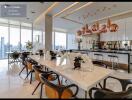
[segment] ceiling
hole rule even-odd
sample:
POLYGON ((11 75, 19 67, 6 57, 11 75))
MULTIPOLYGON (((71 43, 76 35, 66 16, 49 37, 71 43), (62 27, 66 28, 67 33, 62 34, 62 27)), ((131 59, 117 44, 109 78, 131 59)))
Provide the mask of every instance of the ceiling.
POLYGON ((81 27, 84 24, 88 23, 88 24, 93 22, 97 20, 108 18, 108 17, 129 11, 132 12, 132 2, 42 2, 44 3, 36 2, 0 2, 0 5, 5 4, 26 4, 27 6, 27 17, 17 18, 7 18, 9 19, 18 20, 22 22, 27 22, 32 23, 36 22, 36 24, 33 24, 37 27, 40 27, 44 29, 44 19, 45 19, 43 15, 48 14, 53 16, 53 27, 57 29, 61 29, 67 31, 81 27), (34 12, 36 13, 32 13, 32 11, 34 12))

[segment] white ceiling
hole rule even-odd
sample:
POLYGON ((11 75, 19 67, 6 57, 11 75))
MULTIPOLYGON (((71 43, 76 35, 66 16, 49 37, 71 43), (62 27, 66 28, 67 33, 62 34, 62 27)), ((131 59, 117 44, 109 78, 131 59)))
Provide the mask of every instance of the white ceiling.
MULTIPOLYGON (((54 17, 53 22, 53 24, 54 28, 59 29, 67 30, 68 31, 74 29, 75 29, 82 26, 82 24, 87 23, 93 22, 93 21, 107 17, 112 16, 112 15, 124 12, 132 10, 132 2, 95 2, 91 4, 86 6, 87 7, 81 8, 81 9, 74 12, 75 13, 69 14, 69 13, 88 3, 89 2, 80 2, 73 7, 65 11, 58 16, 54 17), (70 15, 67 15, 68 14, 70 15)), ((2 4, 26 4, 27 6, 27 17, 19 18, 10 18, 8 19, 18 20, 22 22, 27 22, 32 23, 44 12, 55 2, 46 2, 42 3, 38 2, 0 2, 0 6, 2 4), (31 12, 33 11, 37 13, 32 14, 31 12), (30 19, 27 19, 28 18, 30 19)), ((58 13, 67 7, 71 5, 76 2, 59 2, 56 6, 51 9, 52 10, 48 12, 48 14, 53 15, 57 14, 58 13)), ((44 29, 44 18, 42 18, 36 26, 44 29)))
POLYGON ((111 15, 117 14, 122 12, 126 12, 127 11, 132 10, 132 2, 98 2, 91 4, 91 5, 80 10, 68 16, 66 16, 66 18, 73 19, 82 23, 88 22, 86 23, 91 22, 95 20, 100 19, 101 19, 108 16, 113 16, 111 15), (80 16, 80 20, 79 18, 80 16))

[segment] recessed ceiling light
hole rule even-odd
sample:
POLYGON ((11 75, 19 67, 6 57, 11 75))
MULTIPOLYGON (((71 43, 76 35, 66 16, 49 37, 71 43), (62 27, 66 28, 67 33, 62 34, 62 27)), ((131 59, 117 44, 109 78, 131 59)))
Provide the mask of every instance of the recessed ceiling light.
POLYGON ((10 6, 11 5, 5 4, 4 7, 6 8, 10 6))
POLYGON ((37 13, 35 11, 31 11, 31 13, 37 13))

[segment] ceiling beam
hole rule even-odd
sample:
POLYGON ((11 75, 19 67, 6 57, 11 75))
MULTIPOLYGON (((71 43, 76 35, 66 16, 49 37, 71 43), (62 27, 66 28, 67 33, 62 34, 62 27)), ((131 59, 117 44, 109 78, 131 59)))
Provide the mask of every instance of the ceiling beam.
POLYGON ((70 19, 63 17, 61 17, 61 18, 72 22, 83 25, 83 23, 70 19))
POLYGON ((127 11, 116 14, 114 14, 110 16, 105 17, 100 19, 94 20, 90 22, 89 23, 89 24, 93 24, 94 22, 98 21, 103 23, 104 22, 109 18, 113 19, 114 20, 118 20, 124 18, 131 17, 132 15, 132 10, 127 11))
POLYGON ((93 2, 89 2, 76 9, 70 12, 64 16, 62 17, 67 17, 67 16, 72 14, 76 12, 76 11, 80 11, 79 10, 92 4, 93 4, 93 2))
POLYGON ((60 3, 58 2, 53 3, 46 11, 45 11, 38 17, 37 17, 33 23, 36 24, 43 18, 44 18, 47 13, 49 12, 60 3))
POLYGON ((65 8, 61 11, 54 15, 52 16, 54 17, 58 16, 64 12, 68 10, 78 4, 80 2, 76 2, 74 3, 69 6, 65 8))

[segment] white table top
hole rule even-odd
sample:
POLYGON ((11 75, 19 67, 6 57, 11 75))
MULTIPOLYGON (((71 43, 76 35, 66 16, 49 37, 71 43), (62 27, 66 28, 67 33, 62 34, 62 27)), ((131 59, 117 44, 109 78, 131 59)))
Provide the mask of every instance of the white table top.
POLYGON ((73 70, 68 64, 60 65, 59 64, 60 59, 58 57, 57 60, 49 61, 51 60, 46 60, 45 57, 41 57, 38 55, 30 55, 29 57, 34 60, 38 62, 39 64, 44 65, 48 68, 60 75, 69 80, 80 87, 81 88, 85 90, 86 91, 94 85, 95 85, 99 82, 106 78, 108 76, 113 72, 112 70, 96 66, 94 66, 94 70, 92 71, 87 71, 73 70))

